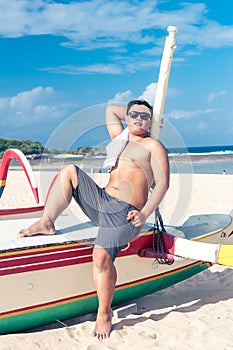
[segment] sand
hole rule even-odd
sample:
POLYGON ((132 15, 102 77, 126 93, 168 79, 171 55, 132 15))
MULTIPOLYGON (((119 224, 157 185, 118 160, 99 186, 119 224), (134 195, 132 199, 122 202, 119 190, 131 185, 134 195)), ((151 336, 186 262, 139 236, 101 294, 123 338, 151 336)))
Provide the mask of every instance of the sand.
MULTIPOLYGON (((109 339, 100 341, 92 337, 91 333, 94 327, 95 315, 89 315, 50 325, 22 333, 0 336, 0 350, 32 350, 36 349, 61 350, 83 349, 90 350, 106 349, 117 350, 128 349, 137 350, 141 349, 180 350, 188 349, 197 350, 207 349, 228 350, 233 349, 233 269, 215 265, 209 269, 189 279, 164 290, 136 300, 138 312, 121 319, 113 317, 113 330, 109 339)), ((180 224, 191 215, 214 213, 230 213, 233 208, 233 175, 184 175, 172 174, 169 191, 160 207, 166 224, 180 224)), ((0 201, 0 208, 34 205, 34 200, 24 174, 19 171, 11 171, 7 180, 7 186, 0 201)), ((43 202, 43 195, 49 186, 49 182, 54 175, 53 172, 40 174, 36 172, 35 174, 40 187, 41 202, 43 202)), ((101 185, 105 184, 108 175, 100 174, 94 176, 101 185)))

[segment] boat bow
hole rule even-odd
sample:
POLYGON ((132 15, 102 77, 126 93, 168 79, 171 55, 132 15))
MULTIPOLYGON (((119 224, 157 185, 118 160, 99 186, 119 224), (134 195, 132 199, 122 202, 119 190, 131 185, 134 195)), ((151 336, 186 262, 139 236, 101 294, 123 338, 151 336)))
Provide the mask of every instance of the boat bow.
POLYGON ((20 150, 16 149, 9 149, 4 153, 0 166, 0 199, 5 188, 7 176, 10 163, 13 159, 17 160, 21 165, 26 175, 31 188, 37 204, 39 203, 38 187, 37 186, 31 166, 29 162, 25 156, 20 150))

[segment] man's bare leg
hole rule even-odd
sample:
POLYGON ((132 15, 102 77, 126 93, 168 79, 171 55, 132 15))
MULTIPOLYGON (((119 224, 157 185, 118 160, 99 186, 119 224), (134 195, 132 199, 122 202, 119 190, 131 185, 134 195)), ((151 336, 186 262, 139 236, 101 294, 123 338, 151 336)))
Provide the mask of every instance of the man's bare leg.
POLYGON ((48 195, 43 214, 41 219, 33 224, 29 228, 21 230, 18 235, 20 237, 30 236, 38 234, 50 234, 50 235, 55 233, 55 228, 54 223, 57 218, 61 213, 69 204, 72 198, 72 192, 77 186, 78 182, 76 169, 74 165, 69 165, 63 168, 52 185, 48 195))
POLYGON ((112 312, 111 305, 116 283, 117 276, 115 267, 110 257, 106 251, 102 247, 95 246, 93 250, 93 274, 99 302, 97 317, 95 328, 93 334, 95 336, 99 339, 106 339, 110 334, 112 327, 112 312))

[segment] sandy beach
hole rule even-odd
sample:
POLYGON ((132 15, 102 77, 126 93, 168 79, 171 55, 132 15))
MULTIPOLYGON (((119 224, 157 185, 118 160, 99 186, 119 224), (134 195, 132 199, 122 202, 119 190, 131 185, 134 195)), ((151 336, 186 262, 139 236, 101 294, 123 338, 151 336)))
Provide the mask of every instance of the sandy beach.
MULTIPOLYGON (((89 315, 57 323, 22 333, 5 335, 0 336, 0 350, 30 350, 34 349, 51 350, 67 349, 94 350, 103 349, 120 350, 127 349, 137 350, 141 349, 180 350, 192 349, 221 350, 228 350, 233 349, 233 269, 215 265, 209 269, 189 279, 164 290, 135 300, 139 311, 124 318, 113 318, 113 330, 110 338, 102 342, 92 337, 91 333, 94 327, 95 315, 89 315)), ((233 208, 233 175, 189 174, 172 174, 169 191, 160 207, 165 224, 181 225, 190 215, 217 213, 229 214, 233 208)), ((0 201, 0 208, 35 205, 35 203, 25 176, 22 171, 10 171, 7 180, 7 185, 0 201)), ((39 185, 42 204, 50 182, 55 174, 54 172, 35 173, 36 178, 39 185)), ((102 187, 106 183, 108 174, 92 174, 102 187)))

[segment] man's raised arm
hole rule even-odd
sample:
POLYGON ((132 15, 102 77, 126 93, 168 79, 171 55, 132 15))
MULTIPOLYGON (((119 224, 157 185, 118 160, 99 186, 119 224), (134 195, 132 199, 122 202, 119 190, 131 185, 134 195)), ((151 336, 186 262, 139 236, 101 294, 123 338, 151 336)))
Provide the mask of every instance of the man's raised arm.
POLYGON ((126 111, 126 107, 118 105, 113 104, 109 104, 106 109, 106 126, 110 135, 110 136, 112 139, 119 135, 123 130, 124 128, 122 122, 124 119, 125 121, 126 111))

